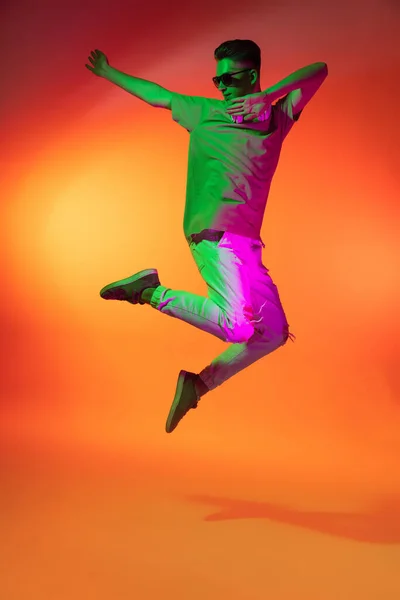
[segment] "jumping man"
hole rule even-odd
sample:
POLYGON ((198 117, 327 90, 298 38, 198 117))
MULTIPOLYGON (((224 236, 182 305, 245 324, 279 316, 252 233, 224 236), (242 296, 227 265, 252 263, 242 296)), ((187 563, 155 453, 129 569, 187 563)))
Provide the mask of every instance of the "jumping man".
POLYGON ((216 73, 213 82, 223 96, 223 100, 174 93, 152 82, 128 75, 110 66, 105 55, 99 50, 91 51, 89 70, 115 84, 154 107, 172 110, 172 118, 190 133, 186 200, 183 229, 191 254, 208 289, 207 298, 162 286, 156 269, 147 269, 108 285, 100 291, 101 297, 108 300, 122 300, 134 304, 147 304, 165 314, 182 320, 230 344, 228 348, 198 374, 181 370, 178 377, 176 392, 166 423, 166 431, 170 434, 190 409, 197 407, 200 398, 251 364, 282 346, 292 337, 277 289, 262 261, 263 242, 260 233, 272 179, 276 170, 283 142, 304 108, 317 91, 328 74, 327 63, 319 62, 301 69, 264 91, 260 88, 261 50, 254 41, 238 39, 222 43, 215 51, 216 73))

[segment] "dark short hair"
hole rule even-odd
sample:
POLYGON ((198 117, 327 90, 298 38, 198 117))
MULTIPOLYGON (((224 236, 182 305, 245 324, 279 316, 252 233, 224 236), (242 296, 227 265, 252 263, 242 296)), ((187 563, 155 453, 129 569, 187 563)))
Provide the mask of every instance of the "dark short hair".
POLYGON ((217 60, 221 60, 225 58, 229 58, 238 62, 244 62, 250 64, 260 73, 261 63, 261 49, 253 40, 247 40, 236 39, 224 42, 214 51, 214 58, 217 60))

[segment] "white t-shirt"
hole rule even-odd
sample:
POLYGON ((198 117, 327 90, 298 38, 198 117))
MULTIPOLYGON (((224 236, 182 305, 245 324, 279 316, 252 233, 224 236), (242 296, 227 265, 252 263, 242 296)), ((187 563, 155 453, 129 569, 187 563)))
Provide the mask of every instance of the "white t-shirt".
POLYGON ((283 141, 300 115, 301 111, 293 117, 288 96, 281 98, 272 108, 270 118, 263 122, 251 122, 235 123, 226 111, 227 105, 226 101, 173 93, 171 107, 173 120, 185 128, 190 134, 184 227, 185 237, 206 229, 231 232, 254 239, 260 239, 260 232, 272 179, 277 167, 283 141))

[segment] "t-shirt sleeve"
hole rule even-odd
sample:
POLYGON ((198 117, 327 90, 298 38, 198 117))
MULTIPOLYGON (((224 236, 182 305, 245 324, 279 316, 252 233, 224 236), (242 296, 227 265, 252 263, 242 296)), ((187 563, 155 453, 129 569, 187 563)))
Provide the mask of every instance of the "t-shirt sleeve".
POLYGON ((278 100, 274 107, 281 132, 282 138, 283 140, 285 138, 295 123, 299 118, 302 112, 302 110, 297 113, 293 116, 293 108, 290 99, 289 94, 278 100))
POLYGON ((173 120, 190 132, 205 119, 209 110, 209 101, 205 98, 198 96, 191 96, 174 93, 173 92, 171 102, 172 116, 173 120))

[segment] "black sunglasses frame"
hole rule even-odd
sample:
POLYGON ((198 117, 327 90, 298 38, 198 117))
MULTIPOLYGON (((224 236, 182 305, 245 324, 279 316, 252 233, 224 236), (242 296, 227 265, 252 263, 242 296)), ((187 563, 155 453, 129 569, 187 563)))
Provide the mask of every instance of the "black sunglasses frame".
POLYGON ((252 70, 251 68, 247 68, 245 69, 231 73, 225 73, 220 76, 217 76, 212 78, 214 85, 218 88, 221 81, 226 87, 232 87, 232 76, 246 71, 252 70))

